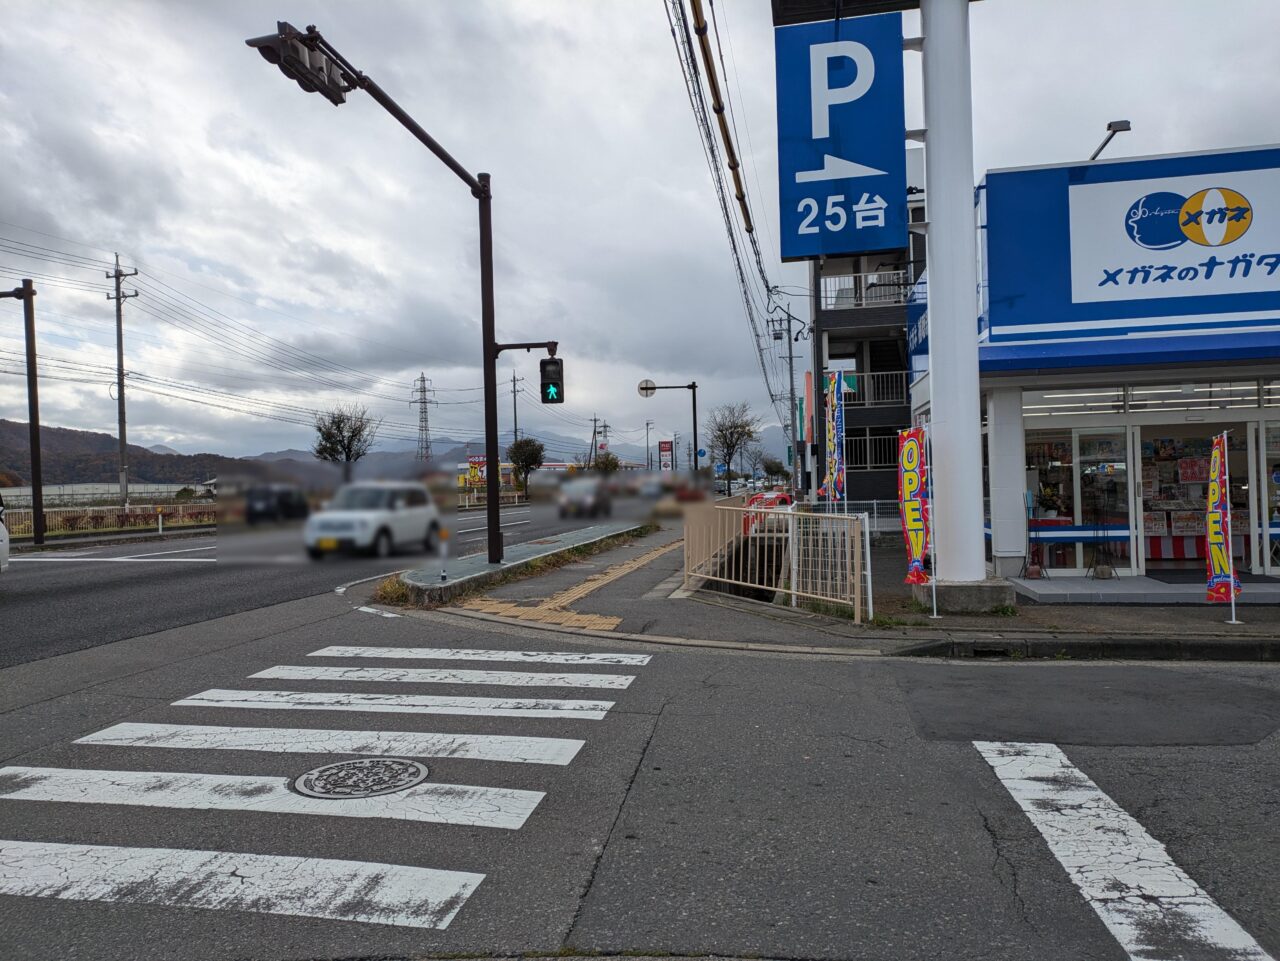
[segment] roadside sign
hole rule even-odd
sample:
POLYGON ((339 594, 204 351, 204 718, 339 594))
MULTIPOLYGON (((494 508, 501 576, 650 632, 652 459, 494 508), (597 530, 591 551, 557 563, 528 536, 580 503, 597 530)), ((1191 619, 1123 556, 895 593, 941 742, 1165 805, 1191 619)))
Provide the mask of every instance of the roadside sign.
POLYGON ((707 454, 706 450, 700 447, 697 452, 697 456, 700 458, 706 458, 707 454))
POLYGON ((900 12, 775 27, 779 160, 779 187, 782 260, 790 260, 903 248, 907 246, 906 162, 902 18, 900 12))
POLYGON ((654 381, 650 379, 644 379, 639 382, 637 389, 640 396, 648 398, 653 396, 656 392, 657 387, 654 381))
POLYGON ((670 471, 674 469, 673 460, 673 441, 669 440, 659 440, 658 445, 660 470, 665 471, 670 471))
POLYGON ((721 476, 725 474, 727 469, 723 463, 718 463, 714 465, 714 472, 716 476, 721 476))

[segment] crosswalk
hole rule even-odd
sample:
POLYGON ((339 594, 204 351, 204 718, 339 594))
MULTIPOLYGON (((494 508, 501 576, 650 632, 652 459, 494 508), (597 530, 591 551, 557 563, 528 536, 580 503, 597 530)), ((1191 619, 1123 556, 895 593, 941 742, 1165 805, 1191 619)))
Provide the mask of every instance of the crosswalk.
MULTIPOLYGON (((595 698, 471 696, 421 693, 394 694, 344 689, 349 682, 567 689, 625 691, 636 674, 577 672, 564 667, 646 667, 650 655, 632 654, 350 645, 320 648, 306 656, 349 660, 350 667, 280 664, 250 675, 253 680, 320 682, 327 690, 208 689, 179 698, 170 707, 225 711, 228 724, 123 722, 83 736, 73 744, 101 752, 101 767, 6 766, 0 769, 0 802, 91 805, 247 814, 264 813, 310 818, 367 819, 520 831, 547 795, 542 791, 493 785, 440 783, 421 762, 493 762, 534 767, 567 767, 588 743, 582 738, 492 732, 492 727, 532 719, 604 721, 616 702, 595 698), (408 764, 428 777, 392 790, 339 797, 315 796, 286 773, 290 754, 372 759, 361 764, 408 764), (281 711, 359 714, 439 715, 486 720, 486 732, 430 732, 339 727, 238 725, 236 711, 281 711), (188 758, 175 752, 257 752, 282 758, 279 773, 201 773, 162 763, 164 756, 188 758), (556 666, 555 671, 397 667, 385 661, 426 661, 556 666), (134 762, 121 770, 108 767, 114 751, 129 751, 134 762), (136 758, 145 757, 148 769, 137 770, 136 758), (373 659, 384 666, 362 666, 373 659)), ((487 875, 482 872, 249 851, 204 850, 0 839, 0 895, 254 912, 441 930, 447 927, 487 875)))

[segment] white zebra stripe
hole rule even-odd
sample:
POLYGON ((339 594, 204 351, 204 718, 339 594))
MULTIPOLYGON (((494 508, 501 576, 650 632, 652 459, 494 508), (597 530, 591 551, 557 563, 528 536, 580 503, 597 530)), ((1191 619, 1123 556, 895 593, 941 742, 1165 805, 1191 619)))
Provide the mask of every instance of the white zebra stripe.
POLYGON ((569 665, 590 664, 645 666, 650 660, 650 655, 635 654, 534 652, 530 651, 464 649, 407 647, 331 646, 311 653, 311 657, 354 657, 408 659, 546 663, 569 665))
POLYGON ((551 687, 578 687, 626 689, 635 677, 629 675, 574 673, 565 674, 406 668, 276 666, 250 676, 255 679, 427 683, 476 685, 551 687))
POLYGON ((481 874, 347 860, 212 851, 0 840, 0 894, 80 901, 113 902, 238 911, 372 923, 426 929, 445 929, 485 876, 481 874))
POLYGON ((201 750, 242 750, 298 753, 378 755, 462 758, 476 760, 563 765, 568 765, 586 742, 574 739, 520 736, 258 727, 234 727, 123 722, 79 739, 74 743, 116 746, 170 748, 201 750))
POLYGON ((1075 766, 1055 744, 1038 743, 973 742, 1046 842, 1051 852, 1132 961, 1157 958, 1229 958, 1235 961, 1273 961, 1272 957, 1189 876, 1170 858, 1167 849, 1075 766))
POLYGON ((172 703, 177 706, 277 710, 281 709, 298 710, 411 713, 478 716, 527 717, 602 720, 615 702, 599 700, 493 698, 397 694, 210 689, 172 703))
POLYGON ((511 789, 427 783, 386 795, 339 800, 308 797, 289 790, 289 778, 168 772, 94 770, 11 766, 0 768, 0 800, 82 803, 202 810, 218 810, 386 819, 519 830, 545 793, 511 789))

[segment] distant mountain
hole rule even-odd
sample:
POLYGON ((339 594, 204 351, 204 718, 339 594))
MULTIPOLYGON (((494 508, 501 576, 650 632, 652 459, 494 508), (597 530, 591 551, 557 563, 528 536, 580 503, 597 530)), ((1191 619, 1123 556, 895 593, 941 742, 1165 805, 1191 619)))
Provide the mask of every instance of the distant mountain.
POLYGON ((147 449, 154 453, 164 455, 177 455, 181 456, 179 451, 167 446, 158 444, 149 446, 147 449))
MULTIPOLYGON (((45 484, 108 483, 118 481, 118 440, 110 434, 67 429, 42 425, 40 435, 43 475, 45 484)), ((157 453, 142 446, 128 445, 130 479, 140 483, 180 483, 197 484, 217 475, 236 472, 255 478, 265 473, 261 465, 207 453, 192 455, 157 453)), ((20 479, 14 487, 31 483, 28 424, 0 419, 0 477, 9 479, 15 476, 20 479)))

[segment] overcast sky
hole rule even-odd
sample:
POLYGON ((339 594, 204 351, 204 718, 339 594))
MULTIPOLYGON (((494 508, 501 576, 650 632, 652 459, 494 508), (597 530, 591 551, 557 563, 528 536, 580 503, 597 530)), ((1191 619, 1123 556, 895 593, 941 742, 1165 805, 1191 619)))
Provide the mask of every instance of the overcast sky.
MULTIPOLYGON (((551 411, 536 406, 537 355, 503 355, 500 424, 509 431, 511 365, 524 377, 520 427, 586 437, 593 413, 608 419, 621 439, 643 442, 646 417, 662 436, 689 430, 685 392, 638 398, 636 381, 699 382, 701 407, 745 399, 772 422, 721 219, 660 0, 404 2, 64 2, 7 0, 0 42, 0 287, 36 272, 45 423, 115 433, 113 315, 98 263, 115 251, 139 270, 140 297, 125 304, 128 366, 151 378, 129 394, 130 441, 236 454, 310 445, 305 410, 359 397, 388 422, 387 442, 414 436, 410 383, 423 370, 439 389, 431 420, 437 433, 475 436, 481 429, 476 206, 464 185, 361 92, 339 108, 299 90, 242 43, 273 29, 275 18, 317 25, 348 59, 375 79, 469 168, 494 175, 497 323, 503 340, 558 339, 566 366, 568 403, 551 411), (226 410, 248 406, 286 421, 226 410)), ((1130 119, 1135 129, 1112 142, 1108 157, 1280 142, 1280 4, 1265 0, 986 0, 972 6, 976 169, 1086 159, 1112 119, 1130 119)), ((770 282, 798 290, 806 271, 778 262, 772 31, 767 0, 718 0, 716 7, 753 207, 770 282)), ((0 305, 0 417, 26 420, 22 358, 18 304, 0 305)), ((919 57, 907 54, 908 126, 920 126, 919 57)))

